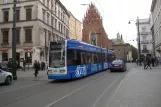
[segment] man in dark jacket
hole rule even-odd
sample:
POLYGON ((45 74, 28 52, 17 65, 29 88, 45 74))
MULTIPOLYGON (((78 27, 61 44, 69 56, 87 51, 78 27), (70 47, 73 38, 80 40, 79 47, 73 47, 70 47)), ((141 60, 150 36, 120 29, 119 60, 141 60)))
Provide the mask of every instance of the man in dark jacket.
POLYGON ((151 66, 151 57, 149 56, 148 55, 146 59, 147 61, 147 65, 146 69, 148 69, 148 66, 151 70, 152 69, 151 66))
POLYGON ((35 60, 34 64, 35 74, 34 72, 35 77, 37 77, 39 68, 39 64, 38 64, 37 60, 35 60))

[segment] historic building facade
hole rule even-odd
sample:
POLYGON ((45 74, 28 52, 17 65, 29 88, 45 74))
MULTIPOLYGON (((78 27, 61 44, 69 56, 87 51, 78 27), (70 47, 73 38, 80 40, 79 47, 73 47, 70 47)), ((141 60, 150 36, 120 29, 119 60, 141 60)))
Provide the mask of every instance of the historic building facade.
MULTIPOLYGON (((47 50, 49 45, 49 41, 60 40, 66 39, 66 36, 69 35, 69 18, 70 16, 67 10, 59 0, 18 0, 16 11, 17 17, 16 16, 17 24, 16 22, 17 28, 17 33, 16 37, 17 37, 16 59, 18 63, 22 66, 21 60, 24 59, 32 66, 32 65, 35 60, 48 62, 47 61, 47 55, 48 57, 47 50), (28 56, 26 51, 30 51, 30 55, 28 56)), ((13 0, 8 0, 8 2, 2 2, 0 5, 0 62, 3 61, 8 61, 11 57, 12 59, 12 36, 13 14, 13 0)))
POLYGON ((151 55, 153 54, 152 43, 153 42, 152 39, 152 34, 150 28, 150 22, 149 18, 145 18, 147 19, 139 19, 139 27, 140 37, 141 55, 148 55, 146 54, 151 55))
POLYGON ((84 38, 81 40, 87 43, 91 44, 104 48, 111 48, 112 44, 112 41, 108 39, 108 36, 103 26, 103 20, 98 11, 95 5, 91 3, 89 6, 88 10, 87 11, 83 20, 83 27, 82 34, 83 32, 82 37, 84 38))
POLYGON ((152 21, 153 25, 151 27, 152 33, 154 37, 152 38, 154 38, 155 48, 155 52, 153 52, 157 55, 155 56, 161 57, 161 1, 159 0, 152 0, 151 9, 152 17, 152 21))
POLYGON ((69 35, 70 39, 73 39, 82 41, 82 24, 79 20, 75 18, 73 14, 70 12, 69 11, 70 16, 69 21, 69 35))

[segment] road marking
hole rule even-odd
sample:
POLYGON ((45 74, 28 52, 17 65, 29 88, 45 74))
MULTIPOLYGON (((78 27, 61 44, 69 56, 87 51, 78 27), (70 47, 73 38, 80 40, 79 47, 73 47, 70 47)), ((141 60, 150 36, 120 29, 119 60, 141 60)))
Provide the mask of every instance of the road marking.
POLYGON ((119 79, 120 79, 121 76, 120 76, 118 77, 117 78, 113 83, 112 81, 112 83, 101 95, 98 99, 94 101, 94 103, 89 107, 94 107, 103 95, 115 84, 118 80, 119 79))
MULTIPOLYGON (((49 107, 58 102, 64 99, 69 96, 70 96, 78 91, 82 89, 90 84, 94 83, 94 82, 99 80, 100 79, 95 79, 97 80, 92 81, 87 84, 86 84, 72 92, 64 96, 53 102, 43 107, 49 107)), ((105 80, 107 78, 102 79, 105 80)))
POLYGON ((0 97, 1 95, 2 94, 9 92, 18 90, 29 87, 35 86, 41 84, 45 84, 43 83, 37 83, 35 84, 29 85, 22 87, 10 90, 6 91, 0 93, 0 97))

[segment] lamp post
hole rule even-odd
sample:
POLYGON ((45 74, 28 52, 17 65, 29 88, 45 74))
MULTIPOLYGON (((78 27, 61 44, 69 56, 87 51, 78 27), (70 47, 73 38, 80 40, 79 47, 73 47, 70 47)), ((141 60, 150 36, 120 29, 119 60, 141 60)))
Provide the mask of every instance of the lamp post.
POLYGON ((138 38, 138 55, 139 65, 141 66, 142 65, 141 62, 141 50, 140 37, 140 29, 139 31, 140 27, 139 29, 140 26, 139 21, 139 17, 137 17, 137 21, 132 20, 131 20, 130 19, 129 24, 131 24, 131 22, 132 21, 136 22, 137 26, 138 38))
POLYGON ((13 80, 17 80, 17 75, 16 71, 17 67, 16 60, 16 4, 17 0, 14 0, 13 3, 13 8, 14 6, 13 12, 14 10, 13 17, 13 22, 12 35, 12 68, 13 80))

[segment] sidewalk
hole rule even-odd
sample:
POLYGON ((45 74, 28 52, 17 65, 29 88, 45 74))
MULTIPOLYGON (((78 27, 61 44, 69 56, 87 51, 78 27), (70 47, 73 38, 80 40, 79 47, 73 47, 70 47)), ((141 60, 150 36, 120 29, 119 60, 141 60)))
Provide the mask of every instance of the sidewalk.
MULTIPOLYGON (((26 78, 30 79, 31 78, 35 78, 34 73, 34 69, 28 69, 30 70, 26 69, 25 73, 22 69, 19 69, 17 72, 18 79, 19 78, 26 78)), ((40 80, 48 80, 47 77, 47 70, 43 71, 40 70, 37 78, 40 80)))
POLYGON ((109 106, 106 107, 161 107, 161 70, 159 65, 159 67, 153 68, 152 70, 148 69, 149 70, 144 70, 144 69, 140 67, 136 68, 132 68, 128 75, 125 78, 120 84, 118 88, 113 96, 113 97, 109 106))

